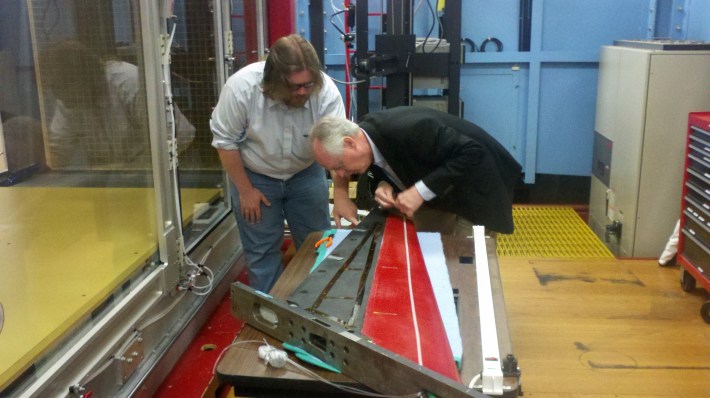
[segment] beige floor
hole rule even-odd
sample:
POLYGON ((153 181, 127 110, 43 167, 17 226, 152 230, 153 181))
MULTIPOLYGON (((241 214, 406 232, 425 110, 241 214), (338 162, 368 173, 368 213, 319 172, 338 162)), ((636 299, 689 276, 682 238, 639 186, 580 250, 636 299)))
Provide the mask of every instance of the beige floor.
POLYGON ((582 259, 530 259, 503 257, 499 259, 514 350, 522 372, 522 385, 525 398, 606 397, 710 397, 710 326, 700 318, 700 306, 710 298, 702 289, 687 294, 680 288, 678 267, 662 268, 653 260, 582 259))

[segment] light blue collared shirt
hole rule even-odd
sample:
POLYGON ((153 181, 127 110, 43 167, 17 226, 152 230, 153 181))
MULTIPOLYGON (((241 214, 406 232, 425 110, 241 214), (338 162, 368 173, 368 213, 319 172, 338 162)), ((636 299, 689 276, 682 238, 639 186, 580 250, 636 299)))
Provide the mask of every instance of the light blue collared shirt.
POLYGON ((313 92, 303 107, 291 107, 265 96, 261 87, 265 62, 261 61, 246 66, 231 76, 223 87, 219 101, 211 115, 210 126, 213 134, 212 147, 240 151, 243 163, 251 171, 278 179, 285 180, 313 164, 314 159, 309 138, 311 128, 322 117, 328 115, 345 117, 344 107, 339 91, 331 79, 322 72, 323 86, 319 92, 313 92))

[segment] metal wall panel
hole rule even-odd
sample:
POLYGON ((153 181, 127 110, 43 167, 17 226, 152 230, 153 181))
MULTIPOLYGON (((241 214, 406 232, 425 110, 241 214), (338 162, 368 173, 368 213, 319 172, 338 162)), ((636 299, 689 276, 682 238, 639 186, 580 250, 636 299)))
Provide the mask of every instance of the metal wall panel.
MULTIPOLYGON (((517 143, 512 152, 524 167, 526 182, 534 182, 535 174, 590 175, 596 94, 596 78, 600 47, 619 39, 645 39, 653 37, 669 37, 675 26, 673 21, 680 21, 681 32, 673 35, 696 40, 710 40, 710 25, 706 21, 710 6, 710 0, 602 0, 596 1, 574 0, 534 0, 530 52, 518 52, 519 0, 503 0, 494 2, 471 0, 462 3, 462 37, 471 39, 478 45, 490 35, 503 41, 503 52, 465 53, 461 84, 466 116, 472 121, 483 126, 504 127, 511 119, 517 121, 513 137, 508 137, 508 131, 491 131, 495 135, 500 134, 505 141, 517 143), (510 96, 509 82, 499 77, 508 73, 515 66, 526 72, 520 75, 516 96, 510 96), (506 110, 489 111, 488 100, 506 110), (480 76, 476 68, 485 66, 488 78, 480 76), (500 102, 502 97, 507 98, 507 102, 500 102)), ((343 64, 343 44, 326 19, 326 64, 343 64)), ((307 16, 297 11, 299 32, 307 33, 307 16)), ((371 10, 380 9, 382 2, 370 1, 371 10)), ((376 27, 377 17, 371 16, 371 26, 376 27)), ((326 1, 325 6, 328 18, 331 4, 326 1)), ((299 0, 299 10, 308 3, 304 0, 299 0)), ((419 14, 426 14, 426 5, 422 5, 419 14)), ((371 29, 370 36, 378 33, 371 29)))
POLYGON ((518 159, 522 156, 522 143, 518 141, 519 136, 517 132, 520 111, 518 102, 520 87, 519 81, 521 72, 515 68, 509 68, 505 69, 484 65, 462 71, 461 88, 461 97, 464 102, 464 118, 473 121, 478 124, 493 136, 518 159))
POLYGON ((710 51, 657 51, 608 46, 602 50, 596 130, 613 142, 609 191, 593 176, 590 203, 590 225, 600 238, 604 240, 615 255, 625 257, 655 257, 661 252, 679 216, 686 125, 689 112, 702 109, 710 104, 710 51), (620 238, 606 239, 605 227, 615 221, 622 225, 620 238), (676 73, 680 69, 685 73, 676 73))
POLYGON ((590 127, 593 125, 597 83, 597 66, 592 63, 571 64, 567 63, 546 63, 541 67, 539 105, 540 113, 538 127, 538 149, 537 172, 547 174, 590 176, 593 140, 590 127))

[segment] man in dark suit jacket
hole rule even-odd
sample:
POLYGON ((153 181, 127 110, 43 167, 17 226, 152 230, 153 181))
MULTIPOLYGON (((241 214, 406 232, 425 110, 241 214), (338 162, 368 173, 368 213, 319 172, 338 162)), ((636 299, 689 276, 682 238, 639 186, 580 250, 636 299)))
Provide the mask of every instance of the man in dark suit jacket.
MULTIPOLYGON (((374 177, 375 199, 383 208, 394 208, 417 221, 417 217, 425 208, 437 210, 439 214, 454 215, 476 225, 483 225, 490 230, 505 233, 513 233, 512 207, 514 187, 520 178, 521 167, 505 148, 479 126, 450 114, 422 107, 398 107, 384 111, 368 114, 357 124, 342 118, 326 117, 316 124, 311 133, 311 140, 316 162, 340 176, 350 176, 370 171, 374 177)), ((343 215, 347 220, 355 221, 355 215, 343 215)))

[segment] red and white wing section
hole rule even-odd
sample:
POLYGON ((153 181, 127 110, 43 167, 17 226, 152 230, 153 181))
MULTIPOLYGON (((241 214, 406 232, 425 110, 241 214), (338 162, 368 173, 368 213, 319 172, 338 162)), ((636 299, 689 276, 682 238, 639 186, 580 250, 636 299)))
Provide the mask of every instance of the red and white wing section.
POLYGON ((443 375, 460 382, 456 365, 427 271, 417 237, 416 231, 411 221, 401 217, 391 215, 387 218, 384 233, 363 322, 362 333, 367 336, 376 344, 443 375))

